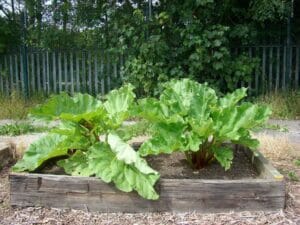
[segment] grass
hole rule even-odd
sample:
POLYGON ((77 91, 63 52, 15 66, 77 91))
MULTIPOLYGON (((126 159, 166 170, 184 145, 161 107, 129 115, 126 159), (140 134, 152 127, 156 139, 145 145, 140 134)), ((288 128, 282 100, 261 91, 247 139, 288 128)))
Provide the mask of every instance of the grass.
POLYGON ((44 132, 45 131, 49 128, 45 127, 39 126, 34 126, 28 123, 16 123, 12 124, 7 124, 0 126, 0 135, 16 136, 18 135, 30 133, 44 132))
POLYGON ((272 93, 262 96, 258 97, 255 101, 257 103, 269 106, 272 110, 272 118, 277 119, 300 119, 300 91, 289 91, 291 92, 283 93, 284 92, 278 93, 272 93))
POLYGON ((17 119, 15 120, 21 119, 25 119, 29 111, 29 109, 38 104, 43 102, 46 98, 42 95, 35 95, 26 100, 25 99, 22 94, 18 93, 14 91, 10 96, 0 95, 0 120, 3 119, 17 119))

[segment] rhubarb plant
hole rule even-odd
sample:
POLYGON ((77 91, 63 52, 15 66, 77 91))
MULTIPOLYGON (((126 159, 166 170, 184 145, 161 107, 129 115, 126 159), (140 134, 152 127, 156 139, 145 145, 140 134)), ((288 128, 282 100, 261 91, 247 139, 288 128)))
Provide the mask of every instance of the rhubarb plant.
POLYGON ((269 108, 247 102, 241 101, 246 95, 247 88, 239 89, 222 97, 218 97, 215 91, 204 84, 200 84, 189 79, 173 80, 164 84, 163 89, 159 99, 151 98, 140 99, 136 111, 139 116, 151 122, 152 126, 152 135, 150 139, 142 144, 138 152, 140 156, 144 157, 149 155, 170 154, 176 151, 180 151, 184 153, 189 164, 195 169, 200 169, 217 160, 225 170, 229 169, 232 163, 233 157, 233 150, 226 143, 240 144, 249 148, 255 152, 259 144, 258 140, 251 137, 250 130, 265 122, 268 118, 271 112, 269 108))
POLYGON ((135 97, 132 85, 126 85, 119 89, 111 91, 106 97, 106 101, 101 101, 87 94, 76 94, 73 98, 66 94, 62 94, 51 97, 46 103, 32 110, 30 116, 37 119, 48 120, 57 120, 61 121, 59 127, 51 130, 48 135, 43 137, 29 146, 23 157, 13 168, 14 171, 35 171, 41 168, 50 161, 56 162, 58 166, 62 167, 67 174, 78 176, 95 176, 108 183, 113 182, 117 188, 125 192, 137 191, 139 195, 147 199, 155 200, 159 197, 154 188, 155 184, 159 178, 159 174, 148 165, 145 159, 134 150, 125 140, 132 138, 124 131, 123 122, 132 115, 132 109, 135 104, 135 97))

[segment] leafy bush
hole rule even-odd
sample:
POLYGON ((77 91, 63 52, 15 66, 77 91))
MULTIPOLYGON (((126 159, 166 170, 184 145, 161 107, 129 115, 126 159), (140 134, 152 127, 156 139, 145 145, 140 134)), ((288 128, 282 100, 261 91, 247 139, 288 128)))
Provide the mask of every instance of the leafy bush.
POLYGON ((139 101, 138 112, 141 117, 151 121, 153 128, 153 133, 152 138, 142 144, 139 153, 141 156, 154 155, 165 153, 169 154, 175 151, 180 151, 185 153, 188 163, 195 169, 201 169, 216 159, 226 170, 230 168, 233 158, 233 150, 223 144, 230 142, 236 144, 240 144, 254 150, 258 147, 259 142, 251 137, 250 130, 266 121, 271 112, 268 108, 245 102, 238 104, 246 95, 246 88, 239 89, 219 99, 214 90, 210 88, 205 84, 201 84, 187 79, 182 80, 173 80, 164 84, 164 90, 160 96, 159 100, 154 98, 146 98, 139 101))
POLYGON ((36 108, 31 111, 31 116, 41 119, 52 120, 60 119, 62 122, 60 127, 54 129, 46 136, 31 145, 25 153, 23 158, 13 168, 14 171, 35 171, 41 167, 50 160, 60 159, 56 164, 63 168, 66 173, 77 176, 89 176, 93 175, 108 183, 113 182, 117 188, 123 191, 128 192, 135 190, 143 197, 149 199, 157 199, 158 195, 155 191, 153 186, 159 178, 159 174, 147 165, 147 162, 124 140, 130 138, 126 132, 121 132, 123 121, 130 117, 135 97, 132 86, 128 85, 117 90, 111 91, 107 96, 106 101, 102 102, 87 94, 77 94, 73 97, 63 94, 50 98, 47 103, 36 108))

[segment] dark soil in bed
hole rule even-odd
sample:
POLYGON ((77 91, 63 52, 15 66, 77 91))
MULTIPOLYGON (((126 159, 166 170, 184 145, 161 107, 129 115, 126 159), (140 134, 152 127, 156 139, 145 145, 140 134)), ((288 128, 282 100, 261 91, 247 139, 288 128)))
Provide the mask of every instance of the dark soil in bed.
MULTIPOLYGON (((234 151, 234 158, 233 163, 230 169, 226 171, 216 162, 214 162, 207 167, 202 169, 198 171, 194 171, 190 167, 185 159, 184 153, 179 152, 169 155, 165 155, 153 156, 146 158, 151 167, 160 172, 162 178, 168 178, 207 179, 233 179, 254 178, 258 176, 257 172, 246 155, 243 149, 239 149, 234 151)), ((40 173, 53 174, 65 174, 62 168, 57 167, 53 164, 45 167, 40 173)))
POLYGON ((162 178, 168 178, 207 179, 231 179, 256 178, 258 175, 258 173, 253 166, 250 161, 250 160, 242 149, 234 150, 234 159, 230 169, 226 171, 216 162, 214 162, 207 167, 197 171, 192 170, 185 159, 184 153, 178 152, 171 155, 166 155, 152 156, 147 159, 152 168, 153 168, 160 172, 162 178))

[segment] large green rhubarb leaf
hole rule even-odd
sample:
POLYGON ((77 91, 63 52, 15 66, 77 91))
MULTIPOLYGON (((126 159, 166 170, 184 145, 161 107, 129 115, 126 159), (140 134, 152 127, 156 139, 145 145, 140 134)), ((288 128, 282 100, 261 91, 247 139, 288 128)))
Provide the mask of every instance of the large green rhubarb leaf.
POLYGON ((104 106, 108 114, 108 116, 113 122, 117 127, 120 124, 130 115, 130 110, 129 112, 130 106, 131 108, 134 102, 135 96, 133 92, 133 86, 129 84, 124 86, 117 90, 115 90, 111 91, 106 97, 107 97, 106 103, 105 101, 104 106))
POLYGON ((103 143, 99 143, 90 148, 89 153, 88 160, 89 164, 89 168, 96 176, 100 178, 106 183, 113 182, 117 188, 123 191, 128 192, 135 190, 144 198, 154 200, 159 198, 153 186, 159 178, 159 174, 148 166, 145 160, 141 159, 135 152, 135 155, 131 152, 135 150, 129 150, 128 146, 126 147, 128 155, 123 153, 119 152, 119 149, 116 149, 115 142, 120 142, 112 136, 110 138, 111 145, 114 147, 114 150, 111 149, 111 146, 103 143))
POLYGON ((89 120, 96 116, 100 117, 103 110, 101 101, 98 100, 91 96, 87 94, 83 94, 79 93, 72 97, 65 93, 61 93, 63 94, 53 96, 44 104, 35 108, 30 111, 30 115, 33 117, 46 120, 63 119, 70 120, 76 122, 80 121, 82 119, 89 120))
POLYGON ((58 161, 57 164, 59 166, 63 168, 67 174, 69 174, 73 176, 89 176, 93 175, 93 173, 88 167, 88 163, 86 153, 79 150, 77 150, 70 158, 58 161))
POLYGON ((27 150, 26 150, 22 159, 17 162, 13 168, 13 171, 21 172, 22 171, 33 171, 37 169, 39 167, 46 161, 52 158, 67 155, 68 149, 64 144, 65 139, 66 141, 66 136, 63 136, 55 134, 48 134, 37 141, 31 144, 27 150))
POLYGON ((227 147, 213 147, 213 149, 214 155, 217 160, 225 170, 228 170, 230 167, 232 163, 233 157, 233 150, 231 148, 227 147))
POLYGON ((153 137, 147 141, 142 144, 138 152, 141 156, 154 155, 163 154, 161 153, 169 154, 175 151, 181 151, 185 150, 185 140, 184 131, 186 127, 186 125, 182 123, 157 123, 153 128, 153 130, 155 130, 153 137))

